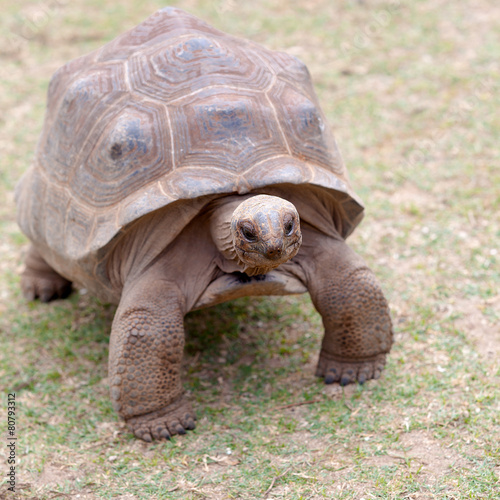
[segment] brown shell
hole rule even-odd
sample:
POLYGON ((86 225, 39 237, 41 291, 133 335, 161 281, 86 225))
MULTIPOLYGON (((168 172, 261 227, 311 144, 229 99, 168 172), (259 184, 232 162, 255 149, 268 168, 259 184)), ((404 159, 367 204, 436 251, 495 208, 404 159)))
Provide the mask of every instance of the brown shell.
POLYGON ((56 72, 50 84, 46 117, 35 160, 18 185, 17 196, 21 229, 37 244, 48 249, 53 256, 74 262, 100 260, 112 240, 138 218, 178 200, 194 199, 204 195, 242 194, 274 184, 314 184, 330 190, 342 206, 344 236, 350 233, 362 217, 362 205, 351 189, 341 157, 318 104, 307 68, 296 58, 220 32, 186 12, 175 8, 165 8, 155 13, 143 23, 96 51, 68 63, 56 72))

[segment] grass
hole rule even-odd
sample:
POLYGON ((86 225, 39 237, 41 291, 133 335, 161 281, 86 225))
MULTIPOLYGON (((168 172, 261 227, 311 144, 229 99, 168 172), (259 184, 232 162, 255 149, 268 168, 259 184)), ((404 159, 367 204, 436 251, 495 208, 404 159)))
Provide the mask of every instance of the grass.
POLYGON ((297 499, 497 499, 500 469, 500 392, 499 265, 500 211, 497 139, 500 132, 498 78, 500 11, 493 0, 446 2, 426 0, 410 3, 383 1, 338 3, 325 0, 256 2, 190 0, 177 4, 221 29, 297 55, 306 62, 349 169, 354 187, 366 203, 366 218, 349 241, 376 272, 391 303, 397 338, 382 379, 358 387, 325 386, 313 376, 322 334, 321 322, 308 297, 247 298, 188 315, 184 385, 199 417, 197 430, 170 442, 151 445, 135 440, 113 411, 109 400, 107 374, 108 334, 115 309, 81 293, 49 305, 24 302, 19 291, 19 275, 27 242, 15 223, 13 188, 30 161, 42 126, 46 89, 51 75, 62 63, 97 47, 138 23, 163 4, 152 0, 112 5, 94 1, 20 2, 2 6, 0 96, 0 235, 0 385, 3 389, 0 420, 6 427, 7 392, 16 392, 18 440, 17 494, 6 491, 6 464, 1 467, 0 498, 85 498, 230 499, 276 498, 297 499))

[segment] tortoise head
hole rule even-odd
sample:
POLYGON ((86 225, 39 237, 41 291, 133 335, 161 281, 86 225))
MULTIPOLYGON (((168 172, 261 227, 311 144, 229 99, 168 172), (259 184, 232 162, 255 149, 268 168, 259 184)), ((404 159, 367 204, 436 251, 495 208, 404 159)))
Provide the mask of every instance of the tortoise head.
POLYGON ((291 259, 298 251, 302 241, 299 214, 293 204, 279 197, 264 195, 257 195, 242 202, 234 211, 231 221, 231 231, 234 249, 239 259, 245 266, 245 272, 250 275, 263 274, 291 259))

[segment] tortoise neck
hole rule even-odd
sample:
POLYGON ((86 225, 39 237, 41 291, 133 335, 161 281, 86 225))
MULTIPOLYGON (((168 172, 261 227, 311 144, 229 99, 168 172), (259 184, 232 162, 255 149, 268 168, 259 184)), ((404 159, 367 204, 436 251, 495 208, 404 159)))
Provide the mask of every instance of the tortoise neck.
POLYGON ((242 196, 235 195, 219 199, 215 201, 212 207, 213 212, 210 219, 210 228, 212 239, 217 249, 227 262, 233 265, 226 265, 224 271, 231 272, 238 271, 247 273, 245 269, 246 265, 240 260, 235 251, 231 231, 231 221, 234 211, 244 200, 249 198, 252 195, 242 196))

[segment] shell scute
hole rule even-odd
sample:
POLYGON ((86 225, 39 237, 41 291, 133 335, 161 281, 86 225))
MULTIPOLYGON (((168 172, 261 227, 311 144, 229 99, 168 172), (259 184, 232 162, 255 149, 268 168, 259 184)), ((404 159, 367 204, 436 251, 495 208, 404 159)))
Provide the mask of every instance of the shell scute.
POLYGON ((46 224, 44 213, 45 202, 47 198, 46 194, 47 188, 47 183, 40 170, 33 167, 30 167, 16 187, 15 197, 18 207, 18 218, 19 224, 24 233, 29 235, 33 238, 39 240, 44 237, 46 224))
POLYGON ((312 176, 310 170, 307 165, 302 162, 295 159, 284 156, 280 156, 266 160, 249 169, 245 174, 246 181, 255 189, 261 188, 269 185, 286 183, 295 184, 299 184, 309 182, 312 176))
POLYGON ((210 169, 218 169, 220 176, 224 171, 241 174, 256 163, 271 155, 286 154, 288 151, 272 109, 268 106, 264 95, 246 91, 225 90, 222 92, 212 89, 177 102, 172 108, 172 120, 176 125, 175 156, 176 168, 191 167, 195 166, 210 169))
POLYGON ((175 201, 179 198, 161 188, 161 182, 156 182, 137 192, 136 196, 131 197, 126 201, 122 203, 117 216, 117 222, 120 227, 124 227, 128 224, 151 212, 161 208, 167 204, 175 201))
MULTIPOLYGON (((44 208, 45 231, 43 235, 47 245, 54 253, 64 256, 66 248, 66 240, 62 237, 65 219, 71 203, 71 195, 65 189, 50 185, 50 194, 45 201, 44 208)), ((78 244, 81 246, 82 242, 78 244)))
POLYGON ((173 38, 184 35, 187 33, 194 33, 224 36, 224 34, 209 25, 203 21, 179 9, 171 7, 167 7, 157 11, 148 18, 142 23, 121 35, 100 49, 98 56, 98 61, 124 60, 129 58, 130 54, 138 51, 142 51, 145 47, 161 43, 167 43, 173 38))
POLYGON ((161 182, 164 191, 172 193, 176 199, 191 199, 212 194, 217 194, 230 193, 234 191, 235 177, 227 171, 210 168, 200 168, 188 168, 176 170, 169 176, 161 182))
POLYGON ((70 183, 72 190, 76 197, 95 207, 107 207, 119 203, 138 192, 141 188, 155 181, 171 170, 172 166, 170 136, 164 108, 151 102, 128 102, 122 107, 111 111, 102 117, 95 135, 96 141, 88 156, 82 158, 81 166, 77 168, 70 183))
POLYGON ((69 258, 74 258, 74 249, 78 249, 82 247, 86 247, 88 238, 94 223, 94 214, 84 207, 74 202, 68 205, 64 229, 65 239, 64 237, 65 247, 65 251, 69 258))
POLYGON ((258 64, 251 59, 252 53, 247 51, 223 38, 189 35, 166 45, 161 44, 146 48, 132 56, 129 63, 130 72, 129 76, 132 88, 137 92, 152 98, 170 101, 210 86, 230 87, 231 85, 260 90, 268 87, 272 81, 273 75, 262 63, 258 64))
POLYGON ((88 143, 95 124, 99 124, 106 111, 117 101, 124 97, 127 93, 122 66, 115 65, 96 68, 78 75, 66 88, 62 98, 52 107, 48 108, 48 119, 40 142, 41 146, 38 158, 49 177, 62 184, 67 183, 88 143))
POLYGON ((308 162, 315 163, 326 168, 334 170, 340 176, 344 176, 344 168, 335 142, 322 112, 311 97, 291 86, 280 82, 270 91, 270 96, 279 116, 283 117, 280 122, 293 156, 308 162))

